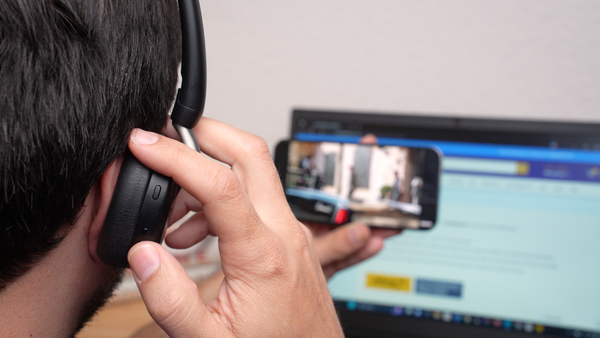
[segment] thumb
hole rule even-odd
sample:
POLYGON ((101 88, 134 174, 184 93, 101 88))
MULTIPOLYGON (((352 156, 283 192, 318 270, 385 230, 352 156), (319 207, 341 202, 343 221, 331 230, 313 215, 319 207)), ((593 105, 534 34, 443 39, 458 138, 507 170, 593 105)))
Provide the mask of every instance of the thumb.
POLYGON ((325 265, 342 260, 355 253, 367 245, 371 236, 370 228, 364 224, 360 223, 351 223, 337 228, 321 236, 314 237, 314 244, 320 260, 321 265, 325 265))
POLYGON ((199 296, 197 286, 189 277, 178 261, 159 244, 152 242, 140 242, 131 248, 128 255, 128 260, 136 282, 148 311, 157 324, 171 337, 193 337, 211 333, 210 317, 199 296))

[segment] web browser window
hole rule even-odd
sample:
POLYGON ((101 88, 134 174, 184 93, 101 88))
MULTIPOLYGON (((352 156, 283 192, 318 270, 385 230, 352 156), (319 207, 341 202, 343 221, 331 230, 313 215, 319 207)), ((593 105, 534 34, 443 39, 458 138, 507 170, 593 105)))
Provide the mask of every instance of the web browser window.
MULTIPOLYGON (((379 144, 437 148, 443 153, 438 222, 431 231, 407 231, 386 241, 384 250, 372 259, 336 274, 329 282, 331 293, 338 304, 350 310, 379 312, 394 316, 407 316, 517 331, 596 337, 600 330, 600 151, 511 145, 388 138, 379 138, 379 144)), ((356 136, 297 133, 294 138, 301 140, 351 142, 356 136)))

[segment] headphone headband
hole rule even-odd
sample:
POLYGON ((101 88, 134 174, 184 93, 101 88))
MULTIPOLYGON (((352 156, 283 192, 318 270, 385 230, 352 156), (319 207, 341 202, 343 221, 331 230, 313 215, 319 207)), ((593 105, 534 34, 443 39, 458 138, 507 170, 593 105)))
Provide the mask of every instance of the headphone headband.
POLYGON ((182 41, 182 64, 181 68, 182 80, 182 85, 177 94, 176 102, 171 115, 173 123, 188 129, 193 129, 201 118, 204 109, 206 97, 206 59, 204 35, 200 6, 198 0, 179 0, 179 9, 181 21, 182 41))

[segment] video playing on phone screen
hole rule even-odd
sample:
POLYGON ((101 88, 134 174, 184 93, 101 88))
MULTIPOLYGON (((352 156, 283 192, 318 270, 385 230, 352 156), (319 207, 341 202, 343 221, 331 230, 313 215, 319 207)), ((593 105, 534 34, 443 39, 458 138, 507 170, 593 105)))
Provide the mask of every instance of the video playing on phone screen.
POLYGON ((354 221, 362 222, 375 227, 392 228, 429 229, 433 227, 436 219, 440 165, 439 153, 434 149, 324 142, 285 141, 280 144, 276 153, 276 161, 290 206, 298 220, 334 224, 343 224, 354 221))

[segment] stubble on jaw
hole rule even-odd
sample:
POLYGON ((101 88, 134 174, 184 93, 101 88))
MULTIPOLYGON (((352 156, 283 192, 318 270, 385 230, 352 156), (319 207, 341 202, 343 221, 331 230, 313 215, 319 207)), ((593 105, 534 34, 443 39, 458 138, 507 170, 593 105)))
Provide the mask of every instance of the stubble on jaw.
POLYGON ((74 338, 94 316, 99 309, 105 305, 107 301, 111 298, 116 288, 119 286, 123 279, 125 269, 111 268, 104 274, 101 283, 83 305, 78 320, 78 325, 71 336, 71 338, 74 338))

